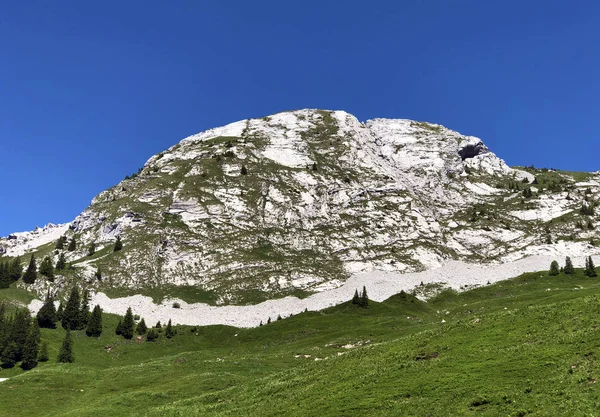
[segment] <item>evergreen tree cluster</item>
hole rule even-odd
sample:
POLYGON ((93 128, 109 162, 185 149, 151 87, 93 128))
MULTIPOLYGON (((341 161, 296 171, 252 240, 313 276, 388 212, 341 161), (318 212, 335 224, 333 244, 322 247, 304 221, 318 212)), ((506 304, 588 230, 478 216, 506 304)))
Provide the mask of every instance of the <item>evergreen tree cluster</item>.
MULTIPOLYGON (((142 317, 136 326, 135 319, 130 306, 123 319, 120 319, 115 330, 115 334, 122 336, 126 339, 132 339, 135 333, 140 336, 146 335, 146 340, 152 342, 157 340, 163 331, 160 321, 159 320, 154 328, 148 328, 143 317, 142 317)), ((172 325, 172 321, 170 319, 164 331, 164 333, 167 338, 171 338, 175 336, 176 332, 172 325)))
MULTIPOLYGON (((575 272, 573 264, 571 259, 568 255, 565 260, 565 264, 564 268, 559 269, 559 265, 557 261, 552 261, 550 268, 549 275, 552 276, 556 276, 561 273, 565 273, 567 275, 571 275, 575 272)), ((589 277, 597 277, 597 273, 592 257, 588 256, 585 261, 585 265, 584 274, 589 277)))
POLYGON ((6 307, 3 303, 0 307, 0 360, 2 368, 13 368, 19 361, 22 369, 27 370, 35 368, 38 362, 39 347, 40 341, 40 331, 36 321, 32 319, 28 309, 18 309, 9 315, 6 307))
POLYGON ((369 301, 367 293, 366 286, 363 286, 363 289, 359 296, 358 290, 355 290, 355 292, 352 300, 352 304, 357 305, 362 308, 368 308, 369 304, 369 301))
POLYGON ((533 194, 530 187, 528 187, 523 190, 523 196, 526 198, 530 198, 534 195, 533 194))
POLYGON ((60 236, 55 246, 55 249, 58 250, 63 250, 67 240, 66 236, 62 235, 64 236, 60 236))
POLYGON ((45 276, 50 281, 54 281, 54 266, 52 260, 49 256, 46 256, 43 260, 40 265, 39 271, 41 275, 45 276))
POLYGON ((14 282, 21 278, 22 274, 22 270, 21 261, 19 256, 11 261, 0 261, 0 288, 8 288, 12 282, 14 282))
POLYGON ((597 272, 591 256, 588 256, 586 259, 584 274, 589 277, 598 277, 597 272))
POLYGON ((78 287, 74 286, 71 291, 68 299, 59 317, 63 328, 67 330, 81 330, 86 328, 90 319, 89 304, 89 295, 87 291, 84 291, 83 296, 79 293, 78 287))

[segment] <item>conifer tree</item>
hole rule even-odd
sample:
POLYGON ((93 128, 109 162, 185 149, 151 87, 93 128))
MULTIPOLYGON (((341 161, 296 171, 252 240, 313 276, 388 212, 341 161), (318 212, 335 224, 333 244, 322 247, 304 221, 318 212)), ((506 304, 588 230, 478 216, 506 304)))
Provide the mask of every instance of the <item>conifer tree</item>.
POLYGON ((10 336, 10 339, 15 342, 17 349, 17 361, 21 360, 23 351, 27 342, 27 338, 28 338, 31 327, 32 320, 31 319, 31 315, 28 309, 24 308, 25 309, 18 309, 14 314, 10 336))
POLYGON ((56 317, 57 321, 62 321, 62 319, 64 315, 64 306, 62 302, 59 302, 59 306, 56 312, 56 317))
POLYGON ((66 236, 62 235, 64 236, 60 236, 56 244, 55 249, 59 250, 63 250, 64 248, 64 244, 65 244, 67 240, 66 236))
POLYGON ((585 274, 589 277, 597 277, 597 273, 591 256, 587 256, 589 257, 586 259, 586 263, 585 274))
POLYGON ((551 264, 549 274, 551 276, 555 276, 559 275, 560 271, 559 270, 559 265, 557 261, 555 260, 551 262, 551 264))
POLYGON ((355 291, 354 295, 352 299, 352 304, 357 305, 361 304, 360 303, 360 299, 357 288, 355 291))
POLYGON ((565 260, 565 262, 564 273, 570 275, 574 273, 574 269, 572 261, 570 257, 568 255, 565 260))
POLYGON ((29 370, 35 368, 37 365, 38 353, 40 338, 40 330, 38 325, 36 321, 34 321, 23 349, 21 368, 24 370, 29 370))
POLYGON ((61 323, 63 328, 67 330, 77 330, 79 326, 80 322, 80 309, 81 301, 79 292, 77 286, 73 286, 69 297, 63 311, 61 323))
POLYGON ((3 368, 12 368, 18 360, 18 347, 14 341, 9 341, 5 348, 3 350, 0 356, 0 360, 3 368))
POLYGON ((44 328, 48 328, 52 329, 56 328, 57 315, 54 303, 54 299, 49 295, 48 295, 43 306, 41 307, 36 316, 39 327, 44 328))
POLYGON ((90 337, 99 337, 102 333, 102 311, 99 305, 96 305, 94 308, 87 325, 86 331, 86 335, 90 337))
POLYGON ((147 335, 146 340, 150 342, 154 342, 158 337, 159 336, 157 331, 155 331, 157 330, 153 328, 149 330, 147 335))
POLYGON ((366 286, 363 286, 363 290, 361 294, 359 306, 363 308, 368 308, 369 301, 366 289, 366 286))
POLYGON ((240 171, 241 175, 247 175, 248 173, 248 171, 246 167, 244 166, 246 165, 242 165, 241 169, 240 171))
POLYGON ((132 312, 131 307, 129 307, 124 317, 122 325, 122 336, 127 339, 131 339, 133 337, 134 333, 134 328, 135 324, 132 312))
POLYGON ((9 288, 9 287, 12 282, 9 272, 9 264, 5 262, 1 262, 0 265, 0 288, 9 288))
POLYGON ((173 329, 171 319, 170 319, 167 325, 165 332, 165 336, 168 338, 172 338, 175 334, 175 330, 173 329))
POLYGON ((36 281, 37 277, 37 269, 34 255, 32 253, 29 264, 23 276, 23 282, 27 284, 32 284, 36 281))
POLYGON ((75 237, 72 237, 69 243, 67 250, 71 252, 76 250, 77 246, 77 243, 75 237))
POLYGON ((72 338, 70 330, 67 330, 65 338, 58 353, 57 362, 62 363, 74 363, 73 346, 72 338))
POLYGON ((117 236, 117 238, 115 242, 114 248, 114 252, 120 251, 121 250, 123 246, 120 236, 117 236))
POLYGON ((160 321, 158 321, 155 326, 155 328, 160 329, 162 326, 160 321))
POLYGON ((95 242, 92 242, 89 247, 87 255, 90 256, 94 255, 96 251, 96 246, 95 242))
POLYGON ((39 270, 40 274, 45 276, 51 281, 55 280, 54 279, 54 266, 53 266, 51 258, 48 256, 46 256, 41 263, 40 266, 39 270))
POLYGON ((65 256, 63 252, 62 251, 59 255, 55 268, 56 270, 61 271, 65 269, 66 267, 66 261, 65 256))
POLYGON ((48 348, 48 344, 47 342, 43 342, 40 349, 38 360, 40 362, 45 362, 49 360, 48 348))
POLYGON ((139 335, 145 335, 148 329, 143 318, 142 318, 136 327, 136 333, 139 335))
POLYGON ((9 269, 9 274, 12 281, 16 281, 21 278, 23 272, 21 263, 21 259, 22 258, 18 257, 11 262, 9 269))
POLYGON ((83 293, 81 304, 81 307, 79 313, 77 329, 85 329, 88 323, 90 315, 89 308, 89 292, 86 288, 83 293))
POLYGON ((121 319, 119 319, 118 323, 115 330, 115 334, 121 336, 123 333, 123 324, 121 319))
POLYGON ((98 267, 98 269, 96 271, 94 275, 95 277, 98 281, 102 281, 102 273, 100 267, 98 267))

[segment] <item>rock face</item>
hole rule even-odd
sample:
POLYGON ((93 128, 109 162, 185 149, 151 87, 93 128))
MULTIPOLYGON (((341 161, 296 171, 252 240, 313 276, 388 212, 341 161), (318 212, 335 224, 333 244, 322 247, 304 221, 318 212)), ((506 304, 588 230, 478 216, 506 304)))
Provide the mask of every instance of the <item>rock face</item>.
MULTIPOLYGON (((69 260, 84 268, 88 277, 100 266, 106 279, 92 284, 137 287, 171 284, 193 286, 218 294, 217 303, 240 303, 288 294, 301 294, 337 287, 353 273, 373 270, 394 271, 417 271, 436 266, 448 259, 494 262, 543 251, 546 235, 566 235, 563 229, 544 228, 544 222, 576 213, 584 196, 582 186, 597 192, 596 176, 590 174, 589 181, 579 188, 571 177, 559 191, 536 194, 535 201, 521 198, 522 180, 532 181, 534 174, 510 168, 475 137, 465 136, 439 125, 403 120, 377 119, 362 123, 344 111, 301 110, 233 123, 186 138, 168 150, 150 158, 138 174, 97 195, 90 206, 69 225, 58 226, 60 233, 78 238, 80 249, 68 255, 69 260), (86 246, 94 242, 100 255, 85 259, 86 246), (110 250, 118 235, 124 242, 123 250, 115 253, 110 250)), ((12 255, 28 250, 18 241, 2 240, 0 244, 12 255)), ((589 239, 589 235, 581 234, 574 239, 589 239)))

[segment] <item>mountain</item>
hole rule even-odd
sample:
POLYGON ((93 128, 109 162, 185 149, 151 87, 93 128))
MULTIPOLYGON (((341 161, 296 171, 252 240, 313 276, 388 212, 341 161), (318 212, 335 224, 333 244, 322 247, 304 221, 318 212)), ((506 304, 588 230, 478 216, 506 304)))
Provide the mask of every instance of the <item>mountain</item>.
POLYGON ((37 285, 38 292, 64 286, 71 280, 84 279, 97 290, 120 289, 143 293, 169 286, 200 289, 213 304, 245 304, 285 295, 301 296, 337 287, 355 273, 375 270, 409 272, 437 267, 452 259, 480 263, 502 263, 531 255, 593 252, 598 235, 595 229, 594 201, 600 189, 599 173, 570 173, 550 169, 512 168, 488 149, 480 139, 455 132, 440 125, 408 120, 376 119, 363 123, 344 111, 299 110, 256 119, 244 120, 188 137, 167 150, 150 158, 139 172, 96 196, 89 207, 68 225, 53 225, 0 239, 0 251, 11 257, 34 251, 38 258, 48 255, 58 258, 55 243, 62 234, 77 241, 77 250, 64 252, 74 269, 52 282, 37 285), (123 250, 113 251, 116 237, 123 241, 123 250), (96 253, 87 255, 93 243, 96 253))

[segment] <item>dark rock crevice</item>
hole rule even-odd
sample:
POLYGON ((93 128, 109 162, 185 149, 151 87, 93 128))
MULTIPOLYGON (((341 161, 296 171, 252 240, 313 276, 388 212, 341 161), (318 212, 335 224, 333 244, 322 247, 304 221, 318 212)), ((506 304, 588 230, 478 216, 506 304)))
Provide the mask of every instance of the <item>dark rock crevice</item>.
POLYGON ((478 155, 487 153, 488 151, 483 143, 478 143, 474 145, 469 144, 458 150, 458 152, 464 162, 465 159, 473 158, 478 155))

